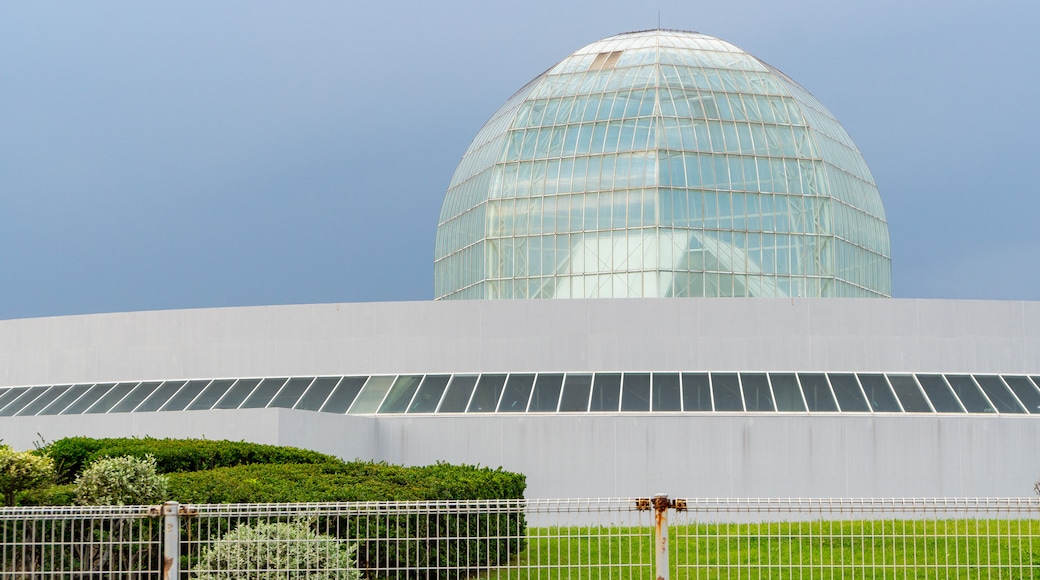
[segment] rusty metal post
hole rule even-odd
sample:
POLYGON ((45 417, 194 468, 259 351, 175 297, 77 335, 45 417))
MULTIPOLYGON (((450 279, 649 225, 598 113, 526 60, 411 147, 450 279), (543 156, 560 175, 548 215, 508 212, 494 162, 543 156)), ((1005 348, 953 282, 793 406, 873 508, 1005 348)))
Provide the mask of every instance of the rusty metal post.
POLYGON ((174 501, 170 501, 163 504, 162 509, 164 520, 163 533, 164 537, 163 552, 163 565, 162 578, 166 580, 179 578, 180 520, 180 504, 174 501))
POLYGON ((667 494, 656 494, 652 499, 655 515, 655 567, 657 580, 669 580, 669 563, 668 512, 670 504, 667 494))

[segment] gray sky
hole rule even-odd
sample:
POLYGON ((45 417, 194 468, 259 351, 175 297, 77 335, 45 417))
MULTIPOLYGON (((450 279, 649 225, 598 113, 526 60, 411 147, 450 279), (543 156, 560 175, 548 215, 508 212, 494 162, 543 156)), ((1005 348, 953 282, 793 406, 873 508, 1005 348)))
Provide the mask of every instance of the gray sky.
POLYGON ((1040 191, 1034 174, 1040 164, 1040 32, 1040 3, 1034 0, 837 2, 821 0, 638 3, 610 1, 501 3, 445 0, 438 2, 0 2, 0 319, 112 311, 290 303, 431 299, 433 243, 441 199, 456 164, 481 125, 517 88, 588 42, 625 31, 657 27, 691 29, 723 38, 781 69, 812 92, 839 118, 863 152, 879 185, 891 231, 896 297, 1040 300, 1040 191))

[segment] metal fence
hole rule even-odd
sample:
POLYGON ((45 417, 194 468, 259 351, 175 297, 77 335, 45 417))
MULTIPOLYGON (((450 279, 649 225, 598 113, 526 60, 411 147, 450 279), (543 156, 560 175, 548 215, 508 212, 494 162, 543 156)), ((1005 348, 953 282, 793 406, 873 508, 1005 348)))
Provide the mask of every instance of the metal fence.
POLYGON ((176 578, 188 580, 247 579, 454 579, 471 576, 509 580, 699 578, 1040 578, 1040 499, 671 499, 657 495, 649 498, 282 504, 183 505, 106 507, 0 508, 0 578, 176 578))

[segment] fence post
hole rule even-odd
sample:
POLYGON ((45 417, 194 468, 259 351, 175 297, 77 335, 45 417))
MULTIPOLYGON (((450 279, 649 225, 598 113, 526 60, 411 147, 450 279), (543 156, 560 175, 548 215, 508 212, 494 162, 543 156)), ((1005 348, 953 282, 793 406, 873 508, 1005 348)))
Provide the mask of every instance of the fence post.
POLYGON ((667 494, 657 494, 653 496, 652 501, 655 513, 655 548, 656 562, 655 564, 657 580, 668 580, 669 576, 668 515, 668 511, 670 504, 667 494))
POLYGON ((164 559, 162 575, 163 580, 175 579, 179 578, 179 569, 180 527, 179 519, 180 511, 180 503, 173 501, 169 501, 163 504, 164 523, 163 530, 164 539, 163 552, 164 559))

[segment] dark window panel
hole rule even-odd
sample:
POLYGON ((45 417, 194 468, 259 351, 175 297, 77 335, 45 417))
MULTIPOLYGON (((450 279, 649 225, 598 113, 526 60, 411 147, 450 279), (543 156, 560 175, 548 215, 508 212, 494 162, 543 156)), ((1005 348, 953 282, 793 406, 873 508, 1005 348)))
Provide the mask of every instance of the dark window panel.
POLYGON ((225 395, 214 405, 213 409, 237 409, 249 395, 260 383, 260 379, 238 379, 235 383, 225 395))
POLYGON ((963 413, 964 409, 946 382, 942 375, 932 375, 918 374, 916 377, 936 412, 945 413, 963 413))
POLYGON ((499 412, 526 412, 534 382, 535 376, 532 374, 510 374, 505 387, 498 409, 499 412))
POLYGON ((118 383, 99 400, 85 412, 89 414, 94 414, 107 413, 137 386, 138 382, 127 382, 125 383, 118 383))
POLYGON ((971 413, 993 413, 995 410, 969 375, 944 375, 954 392, 963 404, 966 410, 971 413))
POLYGON ((211 381, 209 380, 191 380, 186 383, 174 396, 170 398, 168 402, 159 409, 163 412, 176 411, 182 411, 200 394, 211 381))
POLYGON ((855 376, 851 374, 830 373, 828 377, 838 402, 839 407, 842 412, 869 412, 870 410, 858 383, 855 376))
POLYGON ((0 411, 2 411, 6 406, 26 392, 30 387, 17 387, 15 388, 6 389, 0 396, 0 411))
POLYGON ((1004 380, 1024 405, 1029 413, 1034 414, 1040 413, 1040 393, 1027 377, 1021 376, 1003 376, 1004 380))
POLYGON ((650 401, 651 385, 649 373, 625 373, 623 377, 623 384, 621 410, 628 412, 648 412, 650 409, 650 401))
POLYGON ((682 411, 680 379, 678 373, 654 373, 652 376, 652 411, 682 411))
POLYGON ((483 374, 479 378, 470 403, 467 412, 494 412, 496 409, 501 396, 506 377, 505 375, 497 374, 483 374))
POLYGON ((293 408, 306 390, 309 385, 314 381, 314 377, 296 377, 290 379, 285 386, 276 396, 272 401, 269 406, 275 408, 293 408))
POLYGON ((859 374, 857 376, 863 389, 871 408, 876 412, 901 412, 902 410, 884 375, 880 374, 859 374))
POLYGON ((320 410, 342 377, 318 377, 312 384, 297 404, 295 408, 301 410, 316 411, 320 410))
POLYGON ((320 409, 321 412, 340 414, 346 413, 356 399, 361 390, 370 377, 364 376, 358 377, 344 377, 338 384, 332 392, 328 399, 320 409))
POLYGON ((37 414, 52 403, 69 389, 71 385, 52 386, 41 395, 27 405, 16 414, 19 416, 28 416, 37 414))
POLYGON ((417 393, 407 411, 409 413, 431 413, 435 412, 449 382, 451 375, 426 375, 419 388, 417 393))
POLYGON ((60 413, 72 403, 89 390, 92 385, 82 384, 73 386, 40 412, 39 415, 56 415, 60 413))
POLYGON ((465 411, 469 403, 474 388, 478 379, 478 375, 454 375, 448 386, 447 391, 437 412, 449 412, 456 413, 465 411))
POLYGON ((998 412, 1012 414, 1023 414, 1024 410, 1015 399, 1011 392, 1004 384, 999 376, 991 375, 974 375, 976 381, 988 397, 998 412))
POLYGON ((131 412, 137 407, 161 385, 162 381, 154 381, 152 382, 143 382, 138 385, 112 408, 109 412, 131 412))
POLYGON ((737 374, 733 373, 711 373, 711 382, 714 401, 714 407, 715 411, 727 412, 744 411, 737 374))
POLYGON ((529 412, 556 412, 558 408, 564 378, 563 374, 539 374, 536 380, 529 407, 529 412))
POLYGON ((589 409, 590 411, 601 412, 618 412, 620 404, 620 397, 621 375, 618 373, 595 373, 589 409))
POLYGON ((806 412, 806 407, 796 377, 793 373, 770 373, 769 377, 773 392, 778 412, 806 412))
POLYGON ((376 413, 378 409, 391 387, 396 378, 395 376, 372 376, 364 385, 353 404, 346 412, 350 414, 365 414, 376 413))
POLYGON ((92 387, 82 396, 61 413, 64 415, 83 414, 88 409, 110 390, 114 387, 114 383, 107 383, 103 384, 97 384, 92 387))
POLYGON ((764 373, 742 373, 740 377, 742 390, 747 411, 752 412, 768 412, 775 411, 774 403, 772 397, 767 377, 764 373))
POLYGON ((378 410, 379 413, 402 413, 406 411, 422 380, 423 375, 399 375, 378 410))
POLYGON ((36 386, 27 388, 23 391, 0 411, 0 416, 14 416, 33 401, 45 393, 51 386, 36 386))
POLYGON ((561 397, 560 408, 560 412, 584 412, 588 410, 589 398, 592 385, 592 375, 584 374, 567 374, 565 380, 563 393, 561 397))
POLYGON ((33 401, 44 394, 51 386, 37 386, 29 388, 0 411, 0 416, 14 416, 33 401))
POLYGON ((215 380, 204 389, 187 408, 187 410, 209 410, 222 398, 236 381, 233 379, 222 379, 215 380))
POLYGON ((825 375, 816 373, 798 373, 798 379, 801 384, 808 410, 812 412, 833 412, 838 410, 835 400, 829 386, 825 375))
POLYGON ((912 375, 888 375, 889 381, 905 412, 912 413, 931 413, 932 410, 917 384, 912 375))
POLYGON ((287 381, 287 378, 267 378, 262 380, 245 401, 239 408, 265 408, 287 381))
POLYGON ((712 411, 711 393, 709 379, 707 373, 683 373, 681 376, 682 380, 683 402, 683 410, 687 412, 696 411, 712 411))

